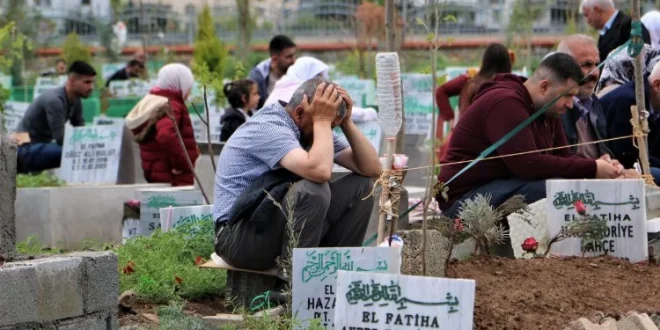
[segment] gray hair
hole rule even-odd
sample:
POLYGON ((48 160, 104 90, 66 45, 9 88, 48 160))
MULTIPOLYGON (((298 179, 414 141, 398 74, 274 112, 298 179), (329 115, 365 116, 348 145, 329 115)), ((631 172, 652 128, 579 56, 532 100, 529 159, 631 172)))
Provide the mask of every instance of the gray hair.
MULTIPOLYGON (((315 77, 306 81, 300 86, 296 89, 291 98, 287 106, 287 111, 292 111, 301 104, 305 95, 307 95, 308 102, 312 103, 317 87, 322 83, 326 83, 326 89, 329 84, 337 85, 328 80, 322 77, 315 77)), ((347 108, 346 102, 342 101, 337 110, 337 117, 343 119, 346 114, 347 108)))
POLYGON ((580 7, 580 13, 582 13, 585 9, 589 9, 593 8, 597 6, 601 8, 615 8, 613 1, 614 0, 583 0, 580 7))
POLYGON ((561 40, 557 48, 557 52, 567 54, 573 56, 572 49, 577 46, 582 46, 591 45, 597 48, 597 43, 595 39, 585 34, 573 34, 561 40))

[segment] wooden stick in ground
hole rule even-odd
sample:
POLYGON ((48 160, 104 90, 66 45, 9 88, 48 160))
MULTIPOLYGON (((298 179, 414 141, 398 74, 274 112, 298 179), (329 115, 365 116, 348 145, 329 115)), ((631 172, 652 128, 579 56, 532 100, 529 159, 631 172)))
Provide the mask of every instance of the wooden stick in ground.
POLYGON ((207 136, 207 140, 208 144, 207 144, 209 155, 210 156, 213 170, 213 173, 217 172, 216 171, 216 167, 213 150, 210 131, 210 116, 208 103, 207 98, 207 88, 205 84, 204 87, 204 93, 203 93, 205 109, 206 120, 207 136))
MULTIPOLYGON (((642 52, 633 58, 634 72, 636 102, 637 106, 633 113, 632 119, 637 124, 639 128, 647 127, 647 123, 645 103, 644 82, 643 70, 644 66, 642 59, 642 52)), ((640 166, 644 175, 651 175, 646 139, 644 136, 640 138, 636 137, 639 151, 639 156, 640 166)), ((632 0, 631 17, 633 21, 640 19, 640 5, 639 0, 632 0)), ((633 37, 633 41, 639 41, 637 37, 633 37)), ((635 124, 631 121, 634 129, 635 124)))
POLYGON ((392 212, 393 216, 390 222, 389 234, 388 245, 390 246, 392 245, 393 237, 398 227, 399 217, 400 192, 400 188, 402 184, 402 171, 398 170, 390 173, 394 173, 393 178, 393 181, 397 184, 390 189, 390 200, 392 203, 392 212))
POLYGON ((205 200, 206 204, 210 204, 210 201, 207 195, 195 170, 194 165, 191 160, 186 148, 175 118, 171 111, 172 108, 171 101, 168 99, 169 108, 167 109, 166 114, 171 120, 175 129, 179 142, 184 154, 190 169, 193 174, 196 181, 205 200))
POLYGON ((643 135, 642 123, 639 121, 644 121, 646 120, 645 116, 640 116, 637 106, 633 105, 631 108, 631 123, 633 126, 633 133, 635 136, 634 138, 636 142, 639 153, 639 160, 643 175, 650 175, 649 157, 647 151, 647 143, 645 135, 643 135))
POLYGON ((383 209, 383 205, 385 205, 389 200, 389 194, 388 190, 389 176, 391 172, 392 168, 394 154, 396 146, 396 137, 387 137, 387 146, 386 163, 384 169, 384 175, 382 179, 381 185, 380 210, 379 222, 378 224, 377 245, 383 242, 385 238, 386 224, 387 212, 383 209))

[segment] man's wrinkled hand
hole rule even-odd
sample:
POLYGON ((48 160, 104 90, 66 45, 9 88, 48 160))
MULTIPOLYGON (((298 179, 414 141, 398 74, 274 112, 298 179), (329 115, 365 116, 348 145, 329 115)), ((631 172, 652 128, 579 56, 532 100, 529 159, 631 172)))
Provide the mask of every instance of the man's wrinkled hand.
POLYGON ((314 98, 309 107, 313 121, 327 122, 332 123, 335 119, 337 115, 337 110, 343 99, 342 98, 336 86, 331 84, 321 83, 316 90, 314 98))
POLYGON ((354 103, 350 97, 350 96, 346 90, 338 86, 339 93, 346 104, 346 113, 343 119, 339 125, 343 125, 351 121, 352 111, 352 109, 354 105, 354 103))

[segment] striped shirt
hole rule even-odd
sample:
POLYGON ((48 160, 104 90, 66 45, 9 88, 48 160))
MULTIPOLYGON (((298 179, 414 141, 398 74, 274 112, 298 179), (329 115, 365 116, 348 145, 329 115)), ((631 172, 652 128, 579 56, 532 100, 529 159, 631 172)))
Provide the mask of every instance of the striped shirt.
MULTIPOLYGON (((213 216, 216 221, 226 221, 230 209, 239 195, 253 182, 259 177, 272 170, 280 168, 279 162, 287 154, 296 148, 303 148, 300 142, 301 136, 300 130, 280 103, 276 102, 261 109, 241 126, 235 132, 226 143, 220 155, 215 180, 213 216)), ((350 146, 344 137, 340 138, 333 132, 335 158, 350 146)))

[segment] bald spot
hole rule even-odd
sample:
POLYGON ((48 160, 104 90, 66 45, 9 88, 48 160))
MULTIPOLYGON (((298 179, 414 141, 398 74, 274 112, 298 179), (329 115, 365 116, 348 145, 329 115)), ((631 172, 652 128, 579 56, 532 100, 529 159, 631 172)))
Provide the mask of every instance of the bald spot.
POLYGON ((658 62, 654 67, 649 77, 650 82, 651 81, 660 79, 660 62, 658 62))

